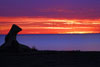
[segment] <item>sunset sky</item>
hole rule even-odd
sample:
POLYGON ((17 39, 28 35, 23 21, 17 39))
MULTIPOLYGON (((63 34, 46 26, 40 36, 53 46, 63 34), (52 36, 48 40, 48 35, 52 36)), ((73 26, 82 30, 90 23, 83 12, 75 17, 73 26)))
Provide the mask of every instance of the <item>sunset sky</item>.
POLYGON ((12 25, 12 24, 16 24, 22 28, 24 30, 19 33, 20 34, 76 34, 93 33, 100 33, 100 0, 0 0, 0 34, 7 34, 12 25))

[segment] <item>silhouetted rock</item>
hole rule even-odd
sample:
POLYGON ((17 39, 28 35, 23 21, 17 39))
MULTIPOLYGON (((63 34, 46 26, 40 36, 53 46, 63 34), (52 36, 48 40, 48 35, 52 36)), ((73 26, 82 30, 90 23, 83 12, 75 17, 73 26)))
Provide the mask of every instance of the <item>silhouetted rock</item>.
POLYGON ((23 45, 19 43, 18 42, 16 39, 17 33, 21 31, 22 29, 16 25, 14 23, 11 29, 7 35, 6 35, 5 39, 5 43, 0 47, 1 49, 1 51, 10 52, 28 52, 32 50, 27 46, 23 45))

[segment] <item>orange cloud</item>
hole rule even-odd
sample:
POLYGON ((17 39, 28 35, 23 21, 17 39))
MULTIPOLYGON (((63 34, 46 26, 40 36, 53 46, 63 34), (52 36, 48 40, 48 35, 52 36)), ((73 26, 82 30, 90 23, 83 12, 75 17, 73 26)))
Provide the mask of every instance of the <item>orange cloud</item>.
POLYGON ((89 33, 100 33, 100 19, 70 19, 62 18, 64 19, 58 18, 48 18, 42 17, 40 18, 36 17, 38 18, 32 17, 0 17, 0 32, 1 32, 0 34, 7 34, 7 33, 9 30, 12 24, 16 24, 20 26, 23 30, 23 31, 19 33, 21 34, 74 34, 78 33, 76 34, 80 34, 84 33, 82 34, 89 33))

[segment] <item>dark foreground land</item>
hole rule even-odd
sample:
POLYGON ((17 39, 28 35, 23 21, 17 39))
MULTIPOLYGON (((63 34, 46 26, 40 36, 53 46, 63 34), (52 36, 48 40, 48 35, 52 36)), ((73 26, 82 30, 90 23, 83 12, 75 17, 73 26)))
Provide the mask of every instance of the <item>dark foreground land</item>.
POLYGON ((28 53, 0 53, 0 67, 100 67, 100 52, 88 52, 72 51, 34 51, 36 52, 28 53))

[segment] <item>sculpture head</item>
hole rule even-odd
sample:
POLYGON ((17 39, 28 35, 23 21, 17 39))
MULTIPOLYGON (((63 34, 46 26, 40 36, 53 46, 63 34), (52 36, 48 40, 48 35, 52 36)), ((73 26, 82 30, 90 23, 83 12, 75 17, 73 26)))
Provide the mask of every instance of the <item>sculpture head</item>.
POLYGON ((15 40, 16 40, 16 37, 17 33, 21 31, 22 29, 16 25, 14 24, 13 24, 8 34, 6 35, 5 40, 7 43, 10 39, 10 41, 15 40))
POLYGON ((10 30, 9 34, 10 33, 15 33, 16 34, 22 30, 21 28, 14 24, 13 24, 11 29, 10 30))

